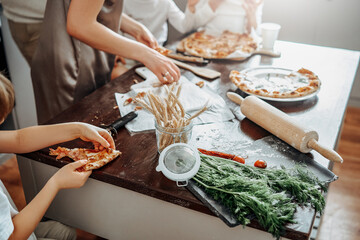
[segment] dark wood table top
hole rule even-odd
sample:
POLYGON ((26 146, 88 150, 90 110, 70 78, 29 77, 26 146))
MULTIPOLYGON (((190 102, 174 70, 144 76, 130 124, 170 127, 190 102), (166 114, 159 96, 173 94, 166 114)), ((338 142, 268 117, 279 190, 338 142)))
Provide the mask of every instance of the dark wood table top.
MULTIPOLYGON (((227 91, 234 88, 228 77, 230 71, 234 69, 239 70, 251 67, 264 66, 275 66, 297 70, 302 67, 308 68, 316 73, 322 81, 321 89, 317 96, 302 102, 294 103, 287 103, 271 102, 275 106, 306 123, 318 132, 320 136, 320 144, 335 148, 354 77, 359 56, 357 52, 285 42, 278 42, 277 48, 283 53, 280 59, 257 55, 243 62, 219 61, 214 61, 203 67, 215 69, 221 72, 221 78, 211 81, 211 85, 216 88, 219 94, 224 98, 227 91)), ((175 183, 156 171, 158 156, 154 132, 130 135, 124 127, 118 134, 115 139, 117 149, 122 152, 121 158, 92 173, 91 177, 98 180, 125 188, 207 214, 213 215, 211 211, 206 207, 186 189, 177 187, 175 183)), ((143 80, 131 69, 123 75, 100 88, 48 122, 49 124, 76 121, 89 123, 99 126, 110 124, 120 117, 119 111, 116 107, 115 92, 124 93, 129 91, 134 79, 143 80)), ((39 151, 23 155, 29 158, 52 166, 61 167, 70 162, 70 159, 57 160, 52 156, 48 155, 50 149, 46 148, 39 151)), ((270 134, 247 119, 241 118, 241 125, 246 125, 242 130, 244 134, 254 141, 270 134)), ((312 228, 304 231, 288 228, 285 237, 296 239, 307 239, 312 228)), ((80 139, 58 145, 66 147, 90 147, 89 143, 84 143, 80 139)), ((182 70, 183 75, 193 82, 201 79, 190 72, 182 70)), ((328 161, 319 155, 314 153, 314 159, 325 166, 328 166, 328 161)), ((313 213, 300 220, 311 222, 310 227, 313 220, 313 213)), ((250 226, 261 229, 257 222, 252 222, 250 226)), ((169 47, 174 48, 175 44, 169 47)))

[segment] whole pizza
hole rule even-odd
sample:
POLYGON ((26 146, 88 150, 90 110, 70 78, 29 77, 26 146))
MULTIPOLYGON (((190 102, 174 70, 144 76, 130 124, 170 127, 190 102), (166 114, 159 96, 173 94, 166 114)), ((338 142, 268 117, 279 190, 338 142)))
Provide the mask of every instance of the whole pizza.
POLYGON ((246 93, 271 98, 297 98, 306 96, 318 91, 320 87, 321 83, 317 75, 315 75, 312 71, 302 68, 297 71, 292 71, 287 69, 273 68, 262 68, 260 67, 240 72, 233 70, 230 74, 231 81, 241 90, 246 93))
POLYGON ((205 58, 212 59, 218 59, 227 58, 228 56, 236 51, 248 54, 253 52, 258 48, 257 44, 253 38, 249 34, 244 34, 234 33, 229 31, 225 31, 219 36, 215 36, 207 34, 203 31, 199 31, 192 34, 182 40, 177 47, 177 50, 186 54, 205 58))

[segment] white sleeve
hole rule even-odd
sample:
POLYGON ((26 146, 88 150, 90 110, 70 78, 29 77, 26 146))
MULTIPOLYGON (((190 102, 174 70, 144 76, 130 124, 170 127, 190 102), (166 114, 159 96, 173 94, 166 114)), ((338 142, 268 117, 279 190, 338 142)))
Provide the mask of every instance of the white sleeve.
POLYGON ((10 199, 5 187, 4 186, 0 180, 0 239, 8 239, 14 230, 14 228, 12 220, 12 216, 16 214, 18 212, 10 205, 12 204, 12 200, 10 199))
POLYGON ((195 24, 195 14, 193 14, 189 11, 186 8, 185 14, 181 11, 173 1, 174 0, 169 0, 169 6, 168 13, 167 17, 169 22, 175 29, 181 33, 185 33, 193 29, 195 24))

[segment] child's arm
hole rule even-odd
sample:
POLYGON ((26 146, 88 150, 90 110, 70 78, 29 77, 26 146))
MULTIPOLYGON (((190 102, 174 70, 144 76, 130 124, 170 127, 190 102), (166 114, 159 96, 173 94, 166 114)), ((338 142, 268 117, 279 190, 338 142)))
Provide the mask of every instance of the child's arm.
POLYGON ((261 20, 262 10, 262 8, 263 0, 255 1, 257 0, 245 0, 243 7, 246 13, 247 22, 245 28, 247 33, 251 33, 252 29, 256 30, 261 20))
POLYGON ((191 30, 196 29, 206 24, 215 17, 215 12, 217 8, 223 0, 211 0, 208 2, 203 2, 199 4, 199 0, 189 0, 186 7, 185 14, 181 11, 173 1, 174 0, 169 0, 169 7, 168 11, 167 18, 169 22, 175 29, 181 33, 185 33, 191 30))
POLYGON ((188 9, 191 13, 195 13, 195 8, 197 4, 198 4, 200 0, 188 0, 187 4, 186 8, 187 6, 187 11, 188 9))
POLYGON ((173 1, 174 0, 169 0, 169 7, 167 13, 167 18, 169 22, 175 29, 181 33, 185 33, 195 28, 196 28, 195 21, 195 14, 191 13, 187 7, 185 11, 185 14, 181 11, 173 1))
POLYGON ((14 231, 13 232, 9 239, 27 239, 35 229, 58 192, 62 189, 71 188, 78 188, 84 185, 84 184, 90 175, 92 171, 82 172, 74 171, 78 168, 82 166, 86 163, 86 160, 82 160, 80 161, 74 162, 66 165, 56 172, 49 180, 42 189, 28 205, 21 211, 16 215, 13 218, 14 231))
POLYGON ((185 14, 188 16, 192 14, 194 15, 194 28, 198 28, 204 26, 216 16, 216 11, 219 6, 225 1, 223 0, 206 0, 202 1, 196 0, 192 0, 188 2, 187 8, 185 14))
POLYGON ((85 141, 89 141, 94 142, 95 148, 102 147, 115 149, 115 144, 110 134, 105 130, 86 123, 67 123, 51 125, 35 126, 13 131, 0 131, 0 152, 11 153, 21 153, 30 152, 62 142, 64 142, 79 138, 85 141))

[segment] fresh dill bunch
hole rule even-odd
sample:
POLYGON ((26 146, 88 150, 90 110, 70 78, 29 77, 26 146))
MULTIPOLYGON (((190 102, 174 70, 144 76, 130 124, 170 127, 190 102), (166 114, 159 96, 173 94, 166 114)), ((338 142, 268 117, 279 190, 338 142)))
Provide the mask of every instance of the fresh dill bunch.
POLYGON ((326 190, 325 185, 318 180, 315 175, 310 172, 303 165, 297 165, 292 169, 276 169, 272 168, 268 169, 262 169, 242 164, 232 160, 200 154, 201 160, 201 165, 199 170, 193 179, 210 195, 217 201, 221 202, 225 206, 235 215, 241 224, 246 225, 250 222, 251 216, 255 216, 259 222, 268 232, 272 233, 274 237, 279 238, 285 229, 285 224, 295 222, 294 217, 297 205, 306 205, 310 204, 317 211, 321 213, 325 206, 325 200, 320 190, 326 190))

